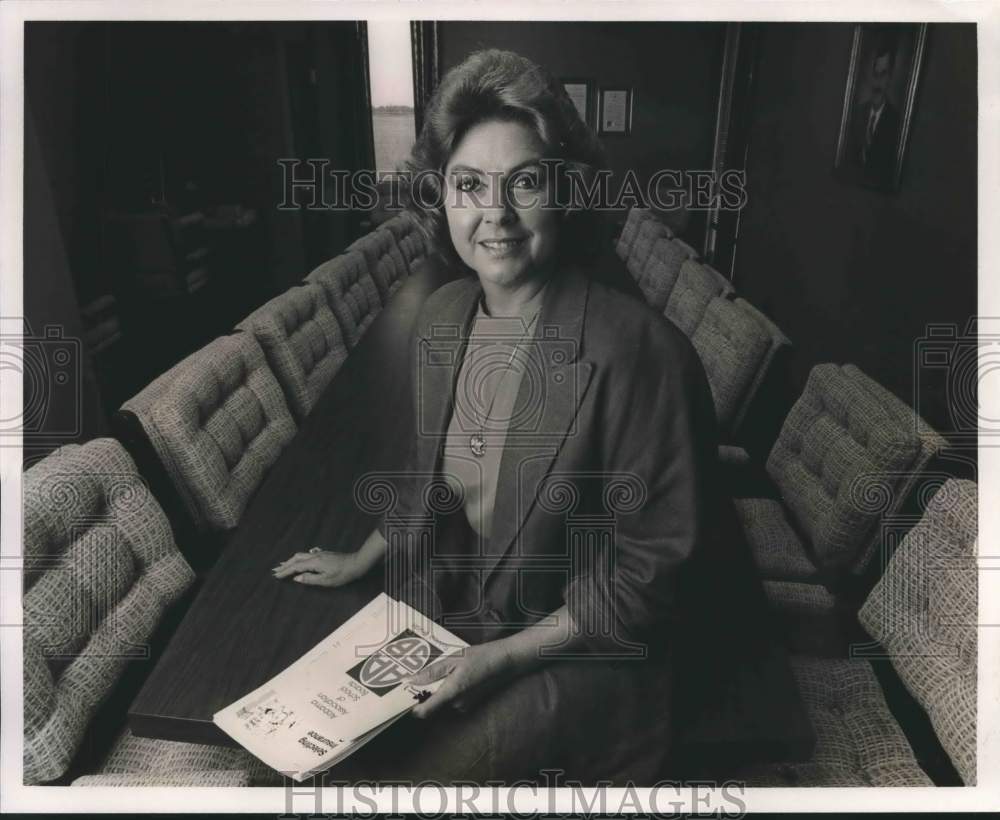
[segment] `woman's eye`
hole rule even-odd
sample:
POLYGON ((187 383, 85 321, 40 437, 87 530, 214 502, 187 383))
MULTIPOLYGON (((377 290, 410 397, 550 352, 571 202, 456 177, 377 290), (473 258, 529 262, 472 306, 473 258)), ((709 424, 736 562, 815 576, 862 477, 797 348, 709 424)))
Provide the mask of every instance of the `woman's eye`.
POLYGON ((539 180, 537 174, 523 174, 514 178, 511 185, 524 189, 536 189, 539 184, 539 180))
POLYGON ((478 179, 469 175, 463 175, 456 178, 456 186, 459 191, 468 192, 475 190, 478 185, 478 179))

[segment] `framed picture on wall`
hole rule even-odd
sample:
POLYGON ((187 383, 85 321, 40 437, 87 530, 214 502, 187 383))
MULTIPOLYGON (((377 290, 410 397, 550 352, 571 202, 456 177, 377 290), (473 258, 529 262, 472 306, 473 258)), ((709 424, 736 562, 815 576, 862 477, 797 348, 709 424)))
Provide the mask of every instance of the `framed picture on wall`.
POLYGON ((629 135, 631 131, 631 125, 633 102, 633 94, 631 88, 613 88, 608 87, 600 89, 599 98, 599 111, 598 134, 603 135, 629 135))
POLYGON ((856 24, 854 28, 835 161, 835 171, 845 182, 887 192, 898 191, 912 119, 926 40, 926 24, 856 24))
POLYGON ((568 95, 578 110, 583 121, 593 127, 592 100, 591 102, 592 88, 590 81, 579 79, 563 79, 562 83, 568 95))

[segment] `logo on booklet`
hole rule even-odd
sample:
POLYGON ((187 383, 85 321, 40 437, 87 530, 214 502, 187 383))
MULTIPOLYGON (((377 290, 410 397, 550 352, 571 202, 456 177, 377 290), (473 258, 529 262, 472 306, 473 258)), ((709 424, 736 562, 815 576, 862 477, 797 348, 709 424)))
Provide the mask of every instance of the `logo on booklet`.
POLYGON ((381 697, 400 685, 403 677, 418 672, 442 654, 442 650, 418 634, 406 629, 356 666, 348 670, 347 674, 371 691, 381 697))

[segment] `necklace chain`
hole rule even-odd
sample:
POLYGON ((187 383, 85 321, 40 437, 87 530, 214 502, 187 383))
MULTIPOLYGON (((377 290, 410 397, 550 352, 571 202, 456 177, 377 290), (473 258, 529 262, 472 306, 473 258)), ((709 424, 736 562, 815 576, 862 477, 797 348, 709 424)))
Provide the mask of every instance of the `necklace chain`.
POLYGON ((480 421, 478 432, 473 434, 469 440, 469 448, 476 457, 481 457, 485 455, 486 448, 485 429, 497 397, 512 363, 519 349, 520 345, 532 330, 538 317, 539 312, 537 309, 528 323, 524 332, 515 343, 494 392, 484 417, 481 415, 475 402, 471 402, 477 417, 480 421))

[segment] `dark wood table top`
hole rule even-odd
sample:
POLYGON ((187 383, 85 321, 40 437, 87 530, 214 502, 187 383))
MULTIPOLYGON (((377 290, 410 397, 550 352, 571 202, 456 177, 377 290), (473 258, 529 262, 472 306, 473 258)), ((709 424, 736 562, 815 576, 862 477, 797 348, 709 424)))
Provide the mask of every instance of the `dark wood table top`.
POLYGON ((418 272, 405 281, 366 332, 260 486, 167 647, 129 710, 129 725, 136 735, 193 742, 231 745, 231 740, 211 722, 213 714, 272 678, 330 634, 382 589, 380 572, 335 591, 274 579, 270 569, 296 552, 315 546, 344 551, 357 550, 376 522, 353 503, 353 485, 368 471, 399 470, 414 432, 408 351, 416 315, 428 295, 447 281, 448 275, 435 268, 418 272))
MULTIPOLYGON (((214 713, 266 682, 324 639, 382 589, 381 572, 336 590, 275 580, 271 568, 294 553, 315 546, 345 551, 357 549, 376 523, 373 517, 361 511, 353 501, 354 482, 370 471, 400 470, 414 432, 408 350, 416 316, 426 297, 452 277, 433 266, 408 278, 370 327, 259 488, 218 560, 209 570, 202 587, 129 711, 129 727, 139 736, 200 743, 235 745, 211 720, 214 713)), ((740 672, 731 662, 714 677, 734 683, 714 699, 720 707, 687 725, 692 763, 715 744, 744 760, 756 757, 751 734, 764 741, 766 757, 787 759, 808 754, 814 739, 782 648, 764 639, 740 672), (750 687, 735 685, 742 678, 750 687)), ((693 647, 691 652, 700 656, 705 648, 693 647)))

